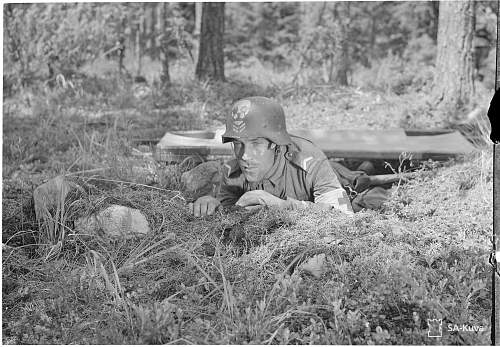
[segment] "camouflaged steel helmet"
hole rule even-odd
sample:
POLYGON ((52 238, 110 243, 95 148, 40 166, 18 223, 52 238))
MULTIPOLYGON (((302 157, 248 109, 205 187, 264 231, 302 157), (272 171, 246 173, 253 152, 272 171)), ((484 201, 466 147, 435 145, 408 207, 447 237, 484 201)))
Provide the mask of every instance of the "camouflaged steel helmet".
POLYGON ((226 118, 226 130, 222 137, 222 143, 230 142, 236 139, 262 137, 267 139, 279 145, 284 145, 291 144, 292 141, 286 129, 285 115, 283 109, 277 102, 265 97, 249 97, 237 101, 233 106, 231 113, 226 118))

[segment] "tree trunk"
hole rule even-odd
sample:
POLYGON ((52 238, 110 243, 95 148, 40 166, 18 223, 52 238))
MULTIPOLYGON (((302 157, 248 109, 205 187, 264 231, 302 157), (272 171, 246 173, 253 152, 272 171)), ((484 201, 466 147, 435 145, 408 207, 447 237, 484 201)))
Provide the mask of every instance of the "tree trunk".
POLYGON ((201 80, 209 78, 215 80, 225 80, 224 73, 224 54, 223 50, 224 18, 224 9, 225 3, 203 3, 202 9, 201 28, 198 58, 196 69, 196 77, 201 80))
POLYGON ((143 27, 142 23, 142 19, 141 17, 140 24, 139 22, 136 26, 135 49, 136 61, 136 76, 138 76, 141 74, 142 66, 142 58, 141 39, 142 27, 143 27))
POLYGON ((439 7, 439 14, 436 67, 434 79, 434 91, 438 107, 453 115, 450 120, 458 120, 454 114, 470 102, 474 93, 472 48, 474 7, 472 0, 464 1, 441 1, 439 7))
POLYGON ((335 21, 337 22, 336 29, 336 41, 333 65, 335 68, 333 79, 334 82, 342 86, 348 86, 348 73, 350 69, 349 52, 349 29, 350 7, 350 2, 346 1, 347 2, 340 2, 336 4, 334 12, 335 16, 335 21))
POLYGON ((119 36, 118 43, 119 47, 118 52, 118 68, 120 76, 122 75, 124 68, 125 48, 125 44, 126 40, 124 32, 127 25, 127 20, 126 16, 122 16, 122 17, 119 23, 119 36))
POLYGON ((432 29, 432 39, 437 43, 438 26, 439 14, 439 2, 437 1, 432 1, 430 2, 432 17, 432 21, 431 25, 432 29))
POLYGON ((196 2, 195 5, 195 21, 194 36, 197 37, 200 35, 201 31, 202 15, 202 11, 203 3, 199 2, 196 2))
POLYGON ((146 55, 150 54, 150 50, 152 45, 150 40, 152 36, 151 23, 152 14, 151 7, 146 3, 143 4, 144 8, 144 37, 145 51, 146 55))
POLYGON ((155 29, 154 44, 154 48, 155 54, 160 60, 161 62, 161 42, 163 31, 163 3, 156 3, 155 10, 155 14, 156 18, 155 22, 156 24, 155 29))
POLYGON ((161 37, 162 37, 161 42, 162 63, 161 82, 166 85, 170 84, 169 63, 169 59, 168 55, 169 51, 169 45, 168 24, 168 3, 164 3, 160 4, 160 8, 162 13, 161 37))

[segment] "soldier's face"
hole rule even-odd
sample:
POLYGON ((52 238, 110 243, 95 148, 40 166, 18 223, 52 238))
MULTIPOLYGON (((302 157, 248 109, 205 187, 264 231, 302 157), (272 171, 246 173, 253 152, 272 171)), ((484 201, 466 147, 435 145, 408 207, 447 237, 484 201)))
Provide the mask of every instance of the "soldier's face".
POLYGON ((261 181, 272 166, 274 164, 275 150, 276 145, 263 138, 250 138, 248 139, 244 139, 234 140, 232 143, 234 152, 238 161, 243 174, 248 182, 257 182, 261 181))

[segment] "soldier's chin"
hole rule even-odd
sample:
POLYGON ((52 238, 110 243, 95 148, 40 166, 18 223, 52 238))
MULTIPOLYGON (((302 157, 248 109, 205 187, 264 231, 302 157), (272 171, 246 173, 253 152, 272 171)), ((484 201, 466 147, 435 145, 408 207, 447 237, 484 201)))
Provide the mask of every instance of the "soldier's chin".
POLYGON ((248 182, 257 182, 261 180, 258 170, 242 170, 243 174, 245 178, 248 182))

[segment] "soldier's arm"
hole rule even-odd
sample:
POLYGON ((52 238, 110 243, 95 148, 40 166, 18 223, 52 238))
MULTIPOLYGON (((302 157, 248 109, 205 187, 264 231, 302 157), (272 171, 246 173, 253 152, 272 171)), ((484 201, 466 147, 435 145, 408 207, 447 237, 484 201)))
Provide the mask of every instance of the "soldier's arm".
POLYGON ((230 178, 225 175, 222 180, 220 189, 216 196, 216 197, 221 203, 223 207, 231 206, 235 204, 238 200, 244 193, 243 184, 241 177, 234 178, 230 178))
POLYGON ((223 207, 234 205, 243 194, 243 190, 241 187, 222 184, 219 192, 216 197, 221 203, 223 207))
MULTIPOLYGON (((349 199, 346 192, 342 187, 336 175, 328 162, 329 161, 325 158, 312 163, 307 175, 307 182, 310 187, 312 187, 313 192, 314 203, 319 204, 328 208, 334 208, 349 215, 353 215, 354 213, 349 199)), ((300 201, 289 198, 292 207, 306 206, 312 202, 300 201)))

